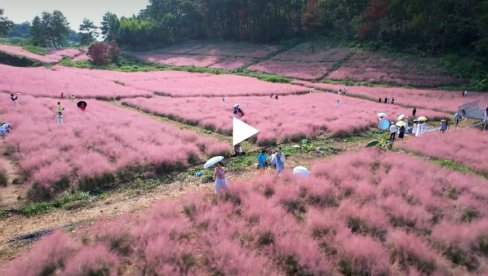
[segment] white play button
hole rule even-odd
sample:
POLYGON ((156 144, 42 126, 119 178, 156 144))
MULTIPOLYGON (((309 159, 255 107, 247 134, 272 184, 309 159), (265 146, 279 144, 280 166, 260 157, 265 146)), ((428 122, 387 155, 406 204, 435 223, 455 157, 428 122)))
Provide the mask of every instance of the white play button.
POLYGON ((256 129, 247 124, 240 120, 234 117, 233 120, 233 144, 234 146, 251 137, 260 132, 256 129))

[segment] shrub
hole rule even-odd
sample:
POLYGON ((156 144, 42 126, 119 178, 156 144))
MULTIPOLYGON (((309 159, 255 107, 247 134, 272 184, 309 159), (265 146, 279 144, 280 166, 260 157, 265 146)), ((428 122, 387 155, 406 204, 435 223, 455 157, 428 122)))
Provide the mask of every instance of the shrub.
POLYGON ((105 65, 110 63, 114 61, 116 57, 120 54, 120 50, 117 45, 115 41, 113 41, 109 43, 108 44, 103 42, 96 42, 91 45, 88 50, 88 55, 92 60, 93 63, 97 65, 105 65))

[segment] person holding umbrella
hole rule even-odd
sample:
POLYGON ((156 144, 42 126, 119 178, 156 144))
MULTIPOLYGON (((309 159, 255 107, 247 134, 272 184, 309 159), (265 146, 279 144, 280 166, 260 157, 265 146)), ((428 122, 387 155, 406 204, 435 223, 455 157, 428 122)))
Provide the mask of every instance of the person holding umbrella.
POLYGON ((3 123, 2 125, 1 123, 0 130, 0 137, 2 137, 2 138, 6 136, 6 134, 10 132, 11 126, 9 123, 3 123))
POLYGON ((78 109, 79 107, 81 111, 85 111, 87 106, 87 103, 84 101, 80 101, 77 103, 78 109))
POLYGON ((227 192, 229 190, 228 187, 227 181, 225 177, 225 169, 222 162, 225 158, 222 156, 217 156, 210 159, 205 163, 203 167, 206 169, 208 169, 214 166, 215 166, 214 175, 214 188, 216 194, 222 190, 223 190, 227 192))

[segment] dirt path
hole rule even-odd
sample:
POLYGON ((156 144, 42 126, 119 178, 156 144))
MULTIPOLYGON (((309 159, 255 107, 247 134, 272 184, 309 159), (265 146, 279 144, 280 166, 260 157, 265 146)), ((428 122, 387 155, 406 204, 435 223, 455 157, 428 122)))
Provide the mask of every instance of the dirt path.
MULTIPOLYGON (((202 183, 200 179, 196 177, 186 181, 177 181, 173 183, 161 185, 149 190, 134 190, 134 189, 115 191, 109 195, 109 197, 103 200, 97 201, 88 206, 73 210, 57 209, 48 213, 30 217, 15 215, 0 220, 0 266, 4 263, 20 255, 29 249, 33 244, 29 242, 9 242, 9 239, 21 235, 54 228, 58 228, 68 224, 76 224, 81 222, 81 226, 90 224, 97 220, 110 218, 127 213, 132 213, 144 210, 151 206, 157 201, 169 199, 177 197, 189 192, 200 190, 206 190, 211 193, 213 189, 213 183, 202 183)), ((299 165, 310 167, 312 163, 318 159, 328 158, 326 157, 319 157, 308 154, 288 157, 285 164, 289 168, 299 165)), ((254 164, 241 171, 228 172, 228 179, 232 185, 236 180, 245 181, 253 177, 257 174, 254 164)), ((347 144, 348 148, 344 148, 341 150, 356 150, 363 146, 363 142, 354 144, 347 144)), ((268 173, 275 173, 271 169, 268 173)))
POLYGON ((3 154, 5 151, 4 147, 0 147, 0 161, 4 165, 5 169, 5 173, 8 179, 7 187, 2 187, 0 191, 0 209, 4 209, 15 208, 19 206, 22 202, 19 200, 25 192, 25 186, 13 184, 16 179, 21 179, 21 177, 17 164, 5 155, 3 154))

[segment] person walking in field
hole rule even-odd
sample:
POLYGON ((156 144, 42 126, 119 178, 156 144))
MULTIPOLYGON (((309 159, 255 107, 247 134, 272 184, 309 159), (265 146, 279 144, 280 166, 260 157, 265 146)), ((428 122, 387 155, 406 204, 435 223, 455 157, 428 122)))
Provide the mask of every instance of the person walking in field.
POLYGON ((389 98, 385 97, 384 102, 386 105, 388 103, 388 99, 389 98))
POLYGON ((12 102, 16 105, 18 105, 18 101, 16 100, 18 100, 18 96, 13 94, 11 94, 11 98, 12 102))
POLYGON ((401 126, 399 130, 399 134, 398 138, 402 140, 404 139, 405 132, 406 130, 405 126, 401 126))
POLYGON ((257 158, 258 160, 258 168, 259 174, 263 174, 265 172, 267 165, 267 159, 268 157, 266 153, 266 150, 262 150, 260 154, 259 154, 257 158))
POLYGON ((448 126, 447 121, 443 119, 440 124, 440 131, 441 133, 445 133, 447 130, 448 126))
POLYGON ((276 159, 276 171, 278 175, 284 170, 285 163, 285 157, 282 151, 282 149, 283 148, 279 147, 275 157, 276 159))
POLYGON ((461 110, 461 115, 463 119, 463 120, 467 120, 467 113, 465 109, 463 107, 461 110))
POLYGON ((380 97, 378 101, 380 103, 382 103, 382 98, 380 97))
POLYGON ((392 97, 391 104, 394 104, 394 100, 395 102, 394 98, 395 97, 392 97))
POLYGON ((340 101, 338 98, 336 101, 336 107, 339 107, 340 105, 340 101))
POLYGON ((243 117, 244 115, 244 113, 242 109, 241 109, 239 104, 235 104, 237 105, 234 105, 233 110, 233 114, 238 116, 243 117))
POLYGON ((417 118, 416 117, 416 115, 417 111, 415 106, 412 111, 413 119, 417 118))
POLYGON ((63 114, 62 114, 64 110, 64 107, 60 104, 62 103, 58 102, 56 108, 56 119, 58 124, 63 124, 63 114))
POLYGON ((455 123, 456 127, 457 127, 461 119, 462 118, 460 113, 458 112, 457 111, 454 115, 455 123))
POLYGON ((221 191, 228 192, 229 190, 227 181, 225 177, 225 173, 226 171, 224 167, 222 162, 220 162, 216 164, 214 174, 214 181, 215 179, 214 187, 215 193, 219 193, 221 191))
POLYGON ((390 136, 389 140, 392 142, 394 142, 396 138, 396 133, 398 132, 398 128, 394 122, 391 122, 390 131, 390 136))

